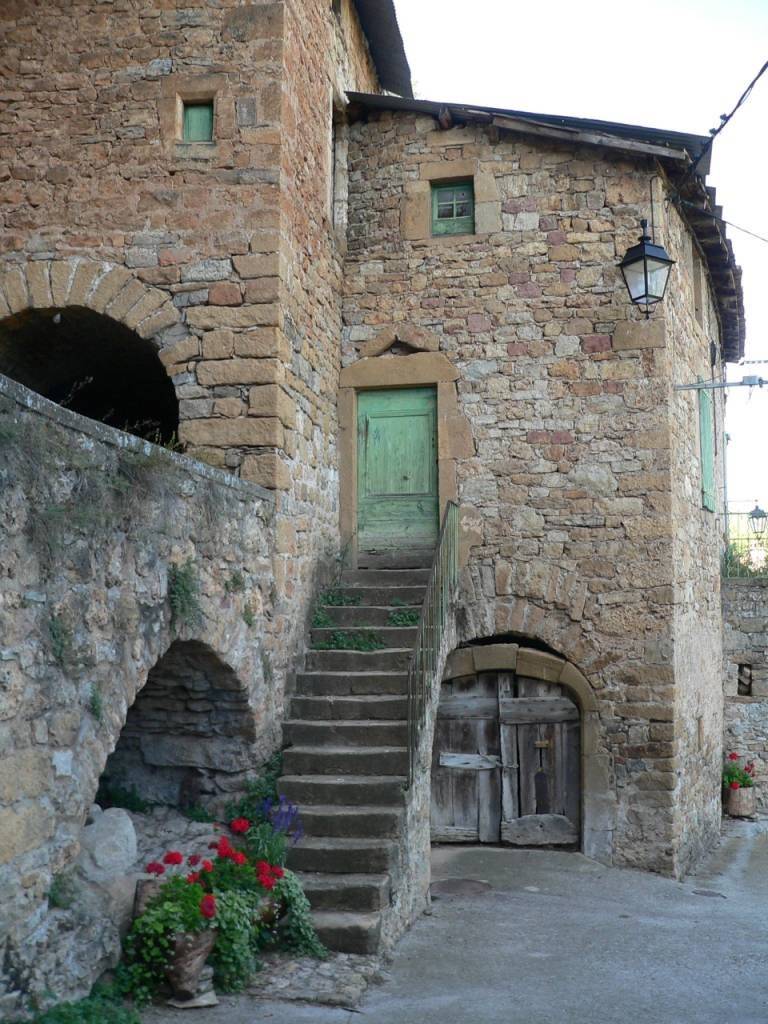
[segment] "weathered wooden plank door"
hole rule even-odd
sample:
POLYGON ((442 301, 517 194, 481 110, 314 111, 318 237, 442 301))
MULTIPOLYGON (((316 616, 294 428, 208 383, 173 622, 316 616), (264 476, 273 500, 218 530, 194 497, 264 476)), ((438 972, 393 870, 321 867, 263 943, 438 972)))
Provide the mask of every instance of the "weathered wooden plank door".
POLYGON ((436 842, 500 842, 516 845, 572 845, 578 841, 580 829, 580 720, 578 706, 557 686, 515 676, 509 672, 495 672, 444 682, 438 711, 432 769, 432 839, 436 842))
POLYGON ((501 817, 501 764, 499 742, 498 709, 495 673, 444 683, 436 725, 436 737, 433 751, 431 825, 433 842, 498 842, 501 817))
POLYGON ((402 564, 405 558, 412 564, 430 564, 438 533, 438 486, 436 420, 436 392, 435 387, 365 391, 358 393, 358 564, 362 566, 402 564))

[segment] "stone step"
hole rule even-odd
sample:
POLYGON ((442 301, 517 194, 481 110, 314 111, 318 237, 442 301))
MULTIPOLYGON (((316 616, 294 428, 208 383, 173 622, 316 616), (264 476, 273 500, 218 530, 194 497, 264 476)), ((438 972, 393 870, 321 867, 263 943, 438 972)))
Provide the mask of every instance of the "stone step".
POLYGON ((389 606, 323 606, 322 610, 333 623, 334 628, 343 627, 366 627, 370 628, 392 626, 391 617, 395 615, 408 613, 411 617, 415 616, 416 620, 412 625, 417 626, 421 608, 419 604, 393 607, 389 606))
POLYGON ((429 581, 431 573, 431 568, 408 568, 404 569, 368 569, 346 570, 342 573, 341 582, 342 587, 351 586, 383 586, 388 587, 417 586, 426 587, 429 581))
POLYGON ((403 695, 407 693, 407 672, 378 672, 374 671, 356 672, 334 671, 311 671, 298 673, 296 679, 296 695, 312 697, 349 696, 370 695, 376 696, 403 695))
POLYGON ((330 697, 326 696, 293 696, 290 707, 291 719, 316 720, 383 720, 394 721, 407 719, 407 696, 376 695, 330 697))
MULTIPOLYGON (((416 640, 417 626, 397 627, 387 626, 367 628, 362 627, 342 629, 334 627, 311 628, 311 644, 313 648, 322 649, 321 645, 331 643, 335 649, 357 651, 353 645, 360 639, 381 645, 382 649, 413 648, 416 640)), ((366 651, 358 653, 370 653, 366 651)))
POLYGON ((305 892, 310 901, 313 911, 330 911, 367 913, 379 911, 388 906, 391 886, 389 875, 383 874, 358 874, 340 875, 309 873, 301 873, 299 877, 305 892))
POLYGON ((373 671, 395 672, 407 670, 412 651, 409 647, 374 651, 347 651, 343 650, 309 651, 306 657, 306 668, 310 671, 368 672, 373 671))
POLYGON ((406 775, 408 768, 408 750, 404 747, 378 747, 360 748, 350 747, 324 748, 312 746, 297 746, 286 749, 283 754, 283 769, 287 775, 317 774, 340 775, 406 775))
POLYGON ((388 839, 374 838, 329 837, 305 836, 300 843, 289 851, 287 861, 289 868, 294 871, 336 874, 368 874, 391 873, 398 861, 398 848, 396 843, 388 839))
POLYGON ((402 806, 367 806, 314 805, 302 807, 301 818, 306 834, 315 836, 360 838, 395 837, 398 833, 402 817, 402 806))
POLYGON ((407 721, 394 722, 370 720, 355 721, 341 720, 321 720, 315 721, 293 720, 283 723, 283 741, 295 747, 308 746, 333 747, 394 747, 407 745, 407 721))
POLYGON ((367 806, 378 805, 397 805, 402 803, 406 776, 356 775, 310 774, 295 775, 284 775, 278 781, 279 792, 298 804, 303 812, 308 806, 333 804, 342 806, 355 805, 367 806))
MULTIPOLYGON (((426 588, 422 585, 396 586, 345 586, 338 587, 338 592, 344 599, 356 602, 358 607, 377 607, 382 606, 397 607, 403 604, 421 606, 424 598, 426 588)), ((354 607, 349 605, 345 607, 354 607)))
POLYGON ((358 954, 372 954, 378 951, 381 928, 381 915, 377 913, 365 914, 322 911, 313 914, 313 923, 322 942, 333 951, 358 954))

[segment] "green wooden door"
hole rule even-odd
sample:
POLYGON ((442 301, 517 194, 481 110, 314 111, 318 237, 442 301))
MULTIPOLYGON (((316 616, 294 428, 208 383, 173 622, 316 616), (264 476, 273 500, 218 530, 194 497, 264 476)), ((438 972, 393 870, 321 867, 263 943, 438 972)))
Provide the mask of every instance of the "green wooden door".
POLYGON ((430 564, 438 533, 438 490, 436 424, 436 388, 412 388, 359 392, 358 397, 358 560, 360 565, 430 564))

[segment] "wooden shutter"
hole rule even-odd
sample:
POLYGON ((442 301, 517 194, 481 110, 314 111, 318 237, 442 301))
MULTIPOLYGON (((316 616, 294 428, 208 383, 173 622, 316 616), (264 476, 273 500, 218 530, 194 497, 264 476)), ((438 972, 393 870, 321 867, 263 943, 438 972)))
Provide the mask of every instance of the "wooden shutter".
POLYGON ((698 392, 699 398, 700 444, 702 493, 702 506, 706 509, 714 512, 716 507, 715 500, 714 422, 713 415, 713 399, 711 391, 704 389, 698 392))
POLYGON ((213 102, 204 103, 184 103, 183 138, 184 142, 210 142, 213 138, 213 102))

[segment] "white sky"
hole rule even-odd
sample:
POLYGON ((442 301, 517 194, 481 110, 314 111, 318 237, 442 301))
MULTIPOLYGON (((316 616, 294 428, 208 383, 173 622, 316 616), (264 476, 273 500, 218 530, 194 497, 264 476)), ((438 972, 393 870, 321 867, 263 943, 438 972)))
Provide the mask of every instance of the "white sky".
MULTIPOLYGON (((540 0, 523 4, 517 0, 395 0, 417 97, 610 120, 702 134, 717 126, 720 114, 729 113, 744 89, 768 57, 768 0, 645 0, 631 4, 608 0, 540 0)), ((708 184, 715 186, 725 219, 768 238, 768 72, 716 141, 708 184)), ((730 506, 748 510, 756 499, 768 509, 768 387, 729 391, 726 428, 731 438, 728 457, 729 499, 730 506)), ((743 267, 747 330, 746 359, 768 359, 768 311, 763 300, 768 291, 768 245, 728 227, 738 263, 743 267)), ((768 379, 768 364, 754 367, 730 367, 730 380, 752 373, 768 379)))

